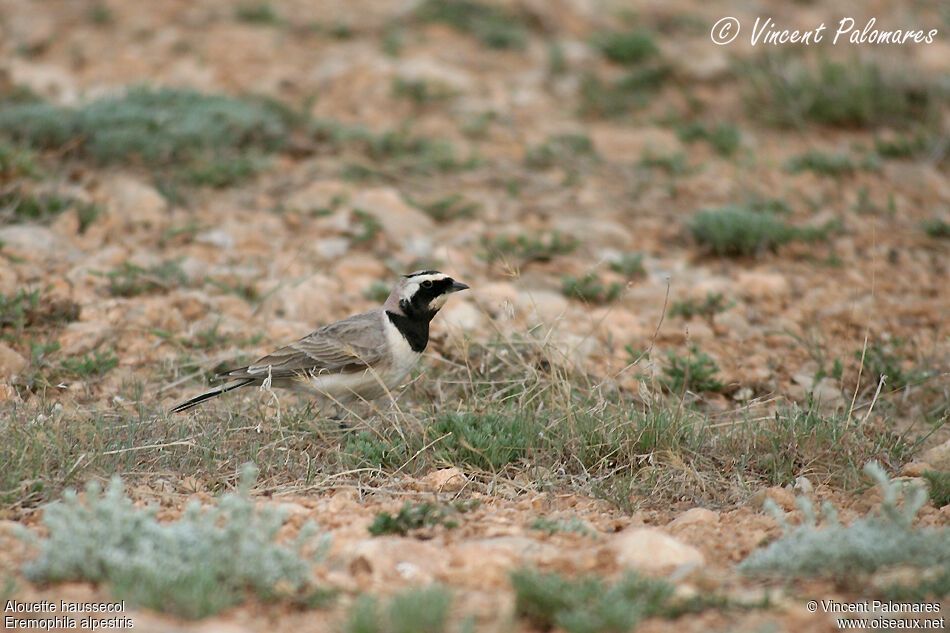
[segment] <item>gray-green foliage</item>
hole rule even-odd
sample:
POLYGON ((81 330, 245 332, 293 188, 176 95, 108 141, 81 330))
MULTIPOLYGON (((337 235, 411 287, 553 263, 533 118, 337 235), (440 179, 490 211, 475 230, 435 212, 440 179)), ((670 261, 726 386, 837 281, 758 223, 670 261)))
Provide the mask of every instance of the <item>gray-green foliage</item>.
POLYGON ((205 94, 189 90, 165 88, 134 87, 121 94, 103 98, 75 108, 64 108, 46 102, 0 103, 0 134, 34 149, 61 149, 68 146, 75 153, 103 164, 140 160, 152 166, 173 167, 198 184, 225 185, 254 171, 247 152, 269 152, 281 149, 289 136, 293 115, 287 108, 270 100, 205 94))
POLYGON ((783 512, 772 502, 766 506, 779 520, 785 532, 780 539, 753 553, 739 565, 744 573, 759 575, 849 577, 859 572, 869 573, 886 567, 899 566, 929 567, 950 565, 950 529, 913 528, 912 524, 918 512, 927 500, 927 492, 922 487, 913 486, 906 489, 898 482, 890 480, 881 466, 875 462, 869 462, 863 471, 880 485, 883 496, 879 514, 862 517, 847 526, 840 523, 835 507, 826 502, 822 507, 826 525, 818 528, 815 508, 806 497, 799 497, 798 503, 805 519, 801 525, 789 526, 785 521, 783 512), (898 504, 903 495, 903 504, 898 504))
POLYGON ((345 625, 345 633, 441 633, 446 630, 451 600, 451 594, 442 587, 434 585, 429 587, 406 590, 393 596, 385 609, 381 608, 380 601, 373 595, 363 595, 350 608, 345 625))
POLYGON ((511 582, 515 591, 515 613, 542 631, 556 626, 571 633, 621 633, 631 631, 641 620, 652 617, 676 618, 685 613, 696 613, 708 608, 726 606, 727 602, 723 597, 708 594, 685 599, 674 596, 674 586, 665 581, 643 577, 633 572, 625 573, 616 583, 609 583, 596 576, 573 579, 565 578, 555 573, 546 573, 528 569, 518 569, 511 574, 511 582))
POLYGON ((277 598, 289 589, 292 595, 307 587, 311 563, 303 551, 314 535, 314 526, 306 524, 294 542, 285 546, 274 541, 285 520, 285 512, 270 508, 257 509, 248 494, 256 478, 256 468, 248 463, 243 470, 239 492, 222 495, 216 507, 204 508, 196 501, 189 503, 181 517, 173 522, 158 522, 154 509, 137 508, 123 492, 121 480, 115 476, 104 491, 95 481, 87 485, 84 502, 74 490, 66 491, 62 500, 46 506, 42 520, 50 535, 39 542, 40 556, 24 566, 24 573, 33 581, 53 582, 82 580, 108 584, 115 596, 138 605, 195 618, 203 617, 240 602, 248 589, 265 598, 277 598))
POLYGON ((774 249, 783 244, 796 240, 813 241, 824 237, 831 227, 798 227, 790 225, 777 217, 773 213, 760 211, 745 207, 729 207, 720 209, 703 210, 695 214, 690 223, 690 229, 695 239, 701 244, 709 247, 719 256, 747 256, 774 249))

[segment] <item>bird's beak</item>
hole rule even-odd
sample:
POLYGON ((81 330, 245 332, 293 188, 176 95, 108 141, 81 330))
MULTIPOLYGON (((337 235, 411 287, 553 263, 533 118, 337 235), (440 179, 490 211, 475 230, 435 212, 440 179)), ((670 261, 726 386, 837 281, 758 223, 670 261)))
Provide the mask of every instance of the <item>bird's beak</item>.
POLYGON ((463 283, 454 280, 450 288, 450 292, 456 292, 464 290, 469 289, 469 286, 463 283))

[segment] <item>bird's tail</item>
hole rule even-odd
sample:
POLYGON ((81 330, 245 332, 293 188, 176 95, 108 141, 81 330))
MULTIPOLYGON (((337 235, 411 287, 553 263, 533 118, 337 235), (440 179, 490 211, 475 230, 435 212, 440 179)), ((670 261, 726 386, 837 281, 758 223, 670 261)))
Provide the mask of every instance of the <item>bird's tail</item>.
POLYGON ((238 388, 254 383, 258 379, 252 378, 247 378, 249 379, 237 381, 211 389, 177 405, 170 410, 171 413, 176 413, 188 410, 207 400, 211 399, 238 388))

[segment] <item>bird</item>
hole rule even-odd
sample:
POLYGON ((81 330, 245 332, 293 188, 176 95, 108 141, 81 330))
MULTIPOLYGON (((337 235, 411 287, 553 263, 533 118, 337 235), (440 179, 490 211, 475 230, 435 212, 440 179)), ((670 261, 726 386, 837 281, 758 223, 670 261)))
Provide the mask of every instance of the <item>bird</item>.
POLYGON ((313 396, 321 396, 337 404, 345 404, 357 400, 373 400, 399 386, 418 362, 428 343, 430 322, 452 294, 470 287, 437 270, 421 270, 402 276, 382 306, 326 325, 248 365, 218 374, 212 379, 226 382, 170 408, 171 414, 186 411, 206 401, 242 387, 257 386, 286 388, 313 396))

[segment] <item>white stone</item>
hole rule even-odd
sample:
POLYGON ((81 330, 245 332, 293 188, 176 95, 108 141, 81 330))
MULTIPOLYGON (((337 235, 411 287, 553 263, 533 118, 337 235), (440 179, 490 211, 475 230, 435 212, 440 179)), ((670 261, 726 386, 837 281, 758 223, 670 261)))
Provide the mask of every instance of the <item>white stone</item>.
POLYGON ((0 379, 7 380, 18 374, 28 365, 28 360, 14 350, 3 343, 0 343, 0 379))
POLYGON ((364 191, 354 197, 351 206, 354 210, 360 210, 368 214, 377 220, 381 226, 384 233, 398 244, 407 244, 411 238, 431 234, 435 227, 433 221, 425 214, 411 206, 405 201, 395 189, 389 188, 377 188, 364 191))
POLYGON ((655 528, 643 527, 636 527, 627 529, 616 535, 611 544, 619 564, 625 567, 629 567, 646 572, 668 572, 678 568, 689 567, 701 567, 705 562, 705 557, 699 550, 676 539, 655 528))

